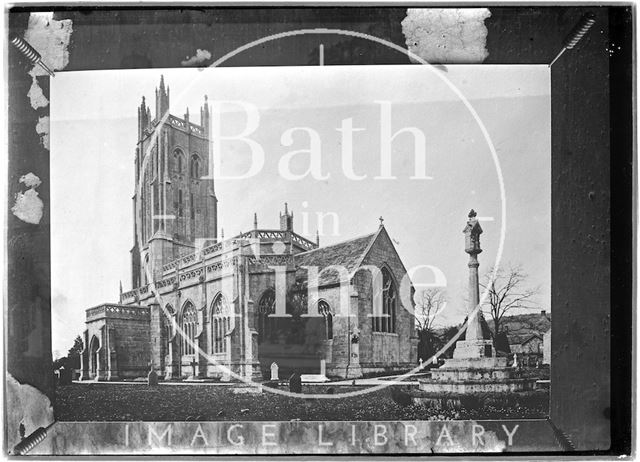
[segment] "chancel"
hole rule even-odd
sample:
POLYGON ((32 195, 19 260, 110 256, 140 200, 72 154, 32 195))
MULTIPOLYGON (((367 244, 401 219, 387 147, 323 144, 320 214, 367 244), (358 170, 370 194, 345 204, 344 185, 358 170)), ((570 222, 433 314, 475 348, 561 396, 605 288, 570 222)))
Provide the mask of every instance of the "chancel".
POLYGON ((399 296, 399 287, 408 274, 381 220, 374 233, 324 247, 294 232, 294 215, 286 203, 278 218, 279 227, 260 228, 254 214, 254 229, 227 239, 218 239, 218 206, 213 179, 209 177, 211 120, 206 96, 200 112, 200 124, 193 123, 187 110, 182 119, 169 113, 169 89, 161 78, 155 101, 155 118, 143 99, 138 111, 138 138, 135 153, 134 244, 131 250, 132 290, 121 292, 118 303, 106 303, 86 310, 86 329, 83 335, 84 350, 81 355, 83 380, 120 380, 147 376, 150 364, 166 379, 232 379, 231 372, 244 379, 267 380, 274 375, 272 365, 277 363, 276 376, 288 377, 292 372, 350 378, 369 373, 405 371, 417 365, 417 340, 411 300, 399 296), (382 279, 381 310, 374 310, 373 268, 377 268, 382 279), (317 270, 313 297, 309 297, 310 267, 317 270), (285 305, 284 315, 275 312, 281 302, 285 305))

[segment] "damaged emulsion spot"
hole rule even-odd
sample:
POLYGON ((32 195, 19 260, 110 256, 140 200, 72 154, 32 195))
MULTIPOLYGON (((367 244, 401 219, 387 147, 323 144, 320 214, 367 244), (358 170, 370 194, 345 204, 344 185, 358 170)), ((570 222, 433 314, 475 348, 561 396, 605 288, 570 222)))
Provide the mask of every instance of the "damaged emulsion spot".
POLYGON ((29 97, 31 106, 34 110, 42 107, 46 107, 50 104, 48 100, 44 95, 42 89, 39 85, 35 76, 32 76, 32 84, 29 91, 27 95, 29 97))
POLYGON ((447 64, 467 64, 482 63, 489 55, 486 45, 488 31, 483 21, 492 15, 487 8, 408 8, 407 16, 402 22, 402 28, 406 41, 406 45, 411 52, 430 63, 447 64))
MULTIPOLYGON (((53 70, 59 70, 63 69, 68 65, 69 57, 68 47, 72 31, 72 21, 69 19, 59 20, 53 20, 53 13, 31 13, 26 31, 23 38, 40 53, 45 64, 53 70)), ((34 66, 29 73, 33 76, 47 76, 46 71, 39 66, 34 66)))
POLYGON ((187 58, 186 60, 181 61, 181 66, 189 66, 201 63, 210 59, 211 59, 211 53, 207 50, 197 49, 195 55, 187 58))
POLYGON ((30 172, 20 178, 19 182, 24 184, 28 189, 23 192, 18 192, 15 197, 15 203, 11 210, 14 215, 26 223, 38 224, 43 216, 44 205, 36 189, 41 183, 39 177, 30 172))
MULTIPOLYGON (((72 21, 68 19, 58 21, 53 19, 53 13, 30 13, 27 30, 24 35, 24 39, 39 52, 44 63, 53 70, 62 70, 68 65, 69 59, 68 47, 72 31, 72 21)), ((47 76, 46 70, 35 64, 28 74, 32 76, 32 84, 27 95, 30 101, 30 105, 34 109, 47 107, 49 103, 37 81, 38 76, 47 76)), ((36 129, 41 138, 42 145, 49 151, 49 116, 39 117, 36 129)))
POLYGON ((40 137, 41 143, 45 149, 49 150, 49 132, 50 120, 49 116, 43 116, 38 118, 38 122, 36 126, 36 131, 40 137))
MULTIPOLYGON (((40 427, 45 427, 55 420, 52 406, 48 397, 38 389, 30 385, 18 382, 11 374, 7 372, 5 386, 5 401, 7 412, 5 420, 6 430, 6 445, 11 448, 20 442, 22 434, 29 435, 34 432, 40 427)), ((47 438, 37 448, 46 453, 51 451, 51 439, 47 438)))

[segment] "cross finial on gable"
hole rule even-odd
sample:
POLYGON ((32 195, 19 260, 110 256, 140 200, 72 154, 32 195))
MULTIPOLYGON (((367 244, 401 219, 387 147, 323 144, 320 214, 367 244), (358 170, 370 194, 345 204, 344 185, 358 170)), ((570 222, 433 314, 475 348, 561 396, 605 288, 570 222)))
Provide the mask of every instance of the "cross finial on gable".
POLYGON ((381 228, 382 227, 384 226, 383 221, 384 223, 384 219, 381 215, 379 218, 381 228))

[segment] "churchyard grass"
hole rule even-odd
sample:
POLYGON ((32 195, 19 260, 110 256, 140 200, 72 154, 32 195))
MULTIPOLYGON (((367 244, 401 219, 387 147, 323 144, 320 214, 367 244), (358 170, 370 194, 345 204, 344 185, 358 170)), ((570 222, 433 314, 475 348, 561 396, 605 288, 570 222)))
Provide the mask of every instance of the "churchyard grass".
MULTIPOLYGON (((293 420, 430 420, 521 418, 546 418, 548 407, 548 392, 538 392, 515 396, 508 399, 503 393, 500 400, 489 397, 469 395, 461 400, 451 396, 444 396, 439 400, 429 400, 407 404, 397 399, 397 394, 407 392, 405 387, 396 388, 394 397, 390 387, 373 392, 340 399, 304 399, 278 395, 264 391, 260 393, 234 393, 232 386, 162 384, 156 387, 140 384, 76 383, 57 387, 55 407, 56 419, 62 421, 124 421, 147 420, 152 421, 293 420)), ((302 393, 325 393, 330 386, 314 386, 304 385, 302 393)), ((334 394, 363 389, 363 387, 334 386, 334 394)), ((410 396, 422 395, 411 389, 410 396)))

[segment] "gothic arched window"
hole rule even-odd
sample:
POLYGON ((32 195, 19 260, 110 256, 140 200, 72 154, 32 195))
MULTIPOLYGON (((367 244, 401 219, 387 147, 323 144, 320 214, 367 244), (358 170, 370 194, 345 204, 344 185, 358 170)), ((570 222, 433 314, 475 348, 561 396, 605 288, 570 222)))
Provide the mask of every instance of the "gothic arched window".
POLYGON ((258 333, 258 342, 259 344, 265 341, 272 341, 275 333, 274 318, 268 315, 275 313, 275 291, 272 289, 267 289, 260 299, 256 312, 256 321, 255 325, 258 333))
POLYGON ((174 166, 177 173, 182 173, 184 168, 185 158, 184 154, 181 149, 177 148, 174 151, 174 166))
POLYGON ((189 301, 187 301, 183 309, 181 321, 182 337, 182 354, 187 355, 191 355, 195 354, 195 349, 194 347, 197 329, 197 312, 195 306, 189 301))
POLYGON ((329 340, 333 339, 333 315, 330 308, 329 304, 323 300, 318 301, 318 314, 322 315, 325 321, 325 325, 326 339, 329 340))
POLYGON ((218 294, 212 303, 211 312, 211 325, 212 353, 227 353, 227 348, 226 335, 228 334, 231 328, 231 321, 229 305, 226 299, 222 294, 218 294))
POLYGON ((396 333, 396 315, 397 293, 394 281, 389 271, 385 267, 382 270, 382 316, 375 316, 372 318, 373 330, 375 332, 379 332, 396 333))
POLYGON ((190 170, 190 174, 192 178, 197 179, 201 178, 200 177, 200 160, 199 158, 195 153, 191 158, 190 170))

